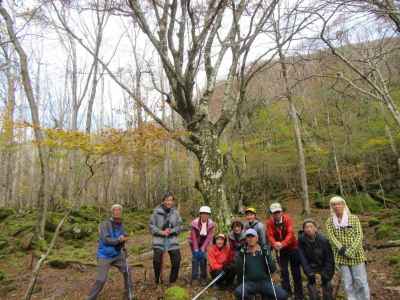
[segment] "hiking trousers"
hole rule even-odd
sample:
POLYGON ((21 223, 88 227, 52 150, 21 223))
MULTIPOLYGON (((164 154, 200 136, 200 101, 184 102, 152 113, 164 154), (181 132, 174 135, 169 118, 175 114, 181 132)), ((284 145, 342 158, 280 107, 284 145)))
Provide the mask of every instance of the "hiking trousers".
MULTIPOLYGON (((179 274, 179 273, 181 258, 180 249, 175 249, 177 250, 172 250, 168 251, 168 253, 170 257, 171 264, 171 268, 169 280, 170 283, 173 283, 177 281, 179 274)), ((156 284, 160 283, 160 278, 162 270, 163 264, 164 264, 163 259, 164 252, 163 250, 158 248, 154 248, 153 251, 153 265, 155 277, 155 280, 156 284)))
POLYGON ((97 275, 95 283, 91 290, 87 300, 95 300, 98 296, 102 290, 107 280, 109 269, 113 266, 117 268, 122 274, 124 279, 125 291, 124 297, 128 300, 128 287, 132 292, 133 290, 130 274, 127 273, 127 269, 126 262, 122 254, 112 259, 98 259, 97 271, 97 275))
POLYGON ((274 290, 276 294, 276 300, 287 300, 288 296, 287 292, 282 288, 274 284, 274 289, 271 283, 271 280, 263 280, 259 281, 245 281, 243 290, 243 284, 241 284, 235 289, 234 293, 237 300, 243 300, 241 299, 250 300, 254 296, 260 294, 263 300, 275 299, 274 290))
POLYGON ((304 298, 301 274, 301 265, 299 252, 298 248, 293 250, 287 251, 281 250, 279 260, 281 270, 282 282, 282 286, 290 295, 292 292, 290 283, 289 270, 289 264, 290 266, 291 274, 293 279, 294 287, 294 295, 296 300, 301 300, 304 298))
POLYGON ((364 263, 357 265, 353 266, 341 265, 340 269, 345 292, 348 300, 370 300, 370 294, 367 276, 366 265, 364 263))
POLYGON ((196 280, 201 279, 206 280, 207 278, 207 253, 204 254, 204 258, 203 258, 200 260, 196 259, 195 255, 194 257, 194 252, 192 252, 192 280, 196 280))

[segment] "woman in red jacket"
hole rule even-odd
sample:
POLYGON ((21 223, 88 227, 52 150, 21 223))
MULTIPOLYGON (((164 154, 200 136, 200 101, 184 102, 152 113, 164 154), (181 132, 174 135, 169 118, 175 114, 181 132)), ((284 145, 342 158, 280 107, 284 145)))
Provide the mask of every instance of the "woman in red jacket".
POLYGON ((298 242, 294 232, 293 221, 289 215, 283 212, 282 206, 278 203, 273 203, 270 207, 271 218, 266 222, 267 231, 266 235, 272 248, 276 251, 281 269, 282 283, 282 287, 290 294, 292 294, 289 276, 289 263, 294 284, 294 292, 295 300, 300 300, 304 299, 303 292, 300 264, 300 257, 298 247, 298 242))
MULTIPOLYGON (((209 247, 208 252, 208 259, 210 274, 213 279, 217 277, 223 270, 224 266, 225 266, 232 262, 234 253, 231 249, 227 244, 227 238, 224 234, 220 233, 214 237, 213 241, 213 245, 209 247)), ((234 274, 230 273, 223 275, 223 277, 217 282, 217 286, 222 287, 227 287, 233 284, 234 274)))

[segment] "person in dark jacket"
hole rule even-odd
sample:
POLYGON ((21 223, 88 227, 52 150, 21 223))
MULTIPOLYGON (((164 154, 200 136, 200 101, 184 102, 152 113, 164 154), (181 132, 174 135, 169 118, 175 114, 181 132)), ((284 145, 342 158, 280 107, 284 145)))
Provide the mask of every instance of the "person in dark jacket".
POLYGON ((236 252, 240 250, 242 248, 246 241, 244 231, 244 224, 239 220, 234 220, 231 225, 231 231, 228 236, 229 240, 229 245, 232 251, 236 252))
POLYGON ((246 238, 246 244, 236 255, 233 263, 225 267, 224 270, 226 273, 235 272, 241 280, 241 284, 236 288, 234 292, 236 299, 240 300, 243 299, 247 300, 251 299, 258 294, 261 294, 263 300, 268 299, 284 300, 287 299, 287 294, 285 290, 273 283, 272 275, 276 270, 276 266, 268 246, 261 247, 258 241, 258 233, 253 229, 248 229, 245 234, 246 238))
POLYGON ((328 239, 320 233, 318 231, 317 226, 315 221, 311 219, 306 219, 303 224, 303 231, 299 231, 299 251, 304 272, 308 278, 308 286, 310 300, 315 300, 320 299, 319 293, 316 287, 316 274, 320 274, 322 283, 323 300, 333 300, 331 281, 334 275, 335 269, 334 255, 328 239))
POLYGON ((160 283, 160 278, 162 270, 164 253, 168 252, 171 262, 171 270, 169 280, 170 283, 175 283, 179 275, 180 264, 181 260, 180 247, 178 237, 181 231, 182 220, 178 211, 174 206, 174 197, 172 193, 168 192, 163 196, 162 204, 155 208, 149 222, 150 231, 153 236, 153 265, 156 285, 160 283))
POLYGON ((205 283, 207 279, 207 247, 212 243, 215 227, 215 223, 210 219, 211 211, 210 207, 206 206, 202 206, 199 210, 199 216, 192 221, 191 226, 191 230, 189 238, 189 244, 191 248, 192 254, 192 284, 199 280, 203 283, 205 283))
POLYGON ((285 290, 291 295, 291 288, 289 274, 289 263, 294 285, 294 292, 295 300, 300 300, 304 299, 301 275, 301 262, 298 247, 298 242, 295 235, 292 218, 288 214, 284 213, 280 203, 272 203, 270 207, 271 218, 267 222, 267 234, 269 242, 273 249, 276 251, 281 269, 282 285, 285 290))
POLYGON ((97 270, 97 275, 95 283, 91 290, 87 299, 92 300, 97 299, 106 282, 109 269, 113 266, 117 268, 123 274, 125 287, 125 297, 127 298, 128 294, 128 290, 132 290, 131 276, 127 271, 128 269, 126 265, 126 258, 122 252, 123 245, 129 240, 122 224, 122 205, 116 204, 111 207, 112 217, 99 225, 99 238, 97 254, 97 259, 98 263, 97 270))

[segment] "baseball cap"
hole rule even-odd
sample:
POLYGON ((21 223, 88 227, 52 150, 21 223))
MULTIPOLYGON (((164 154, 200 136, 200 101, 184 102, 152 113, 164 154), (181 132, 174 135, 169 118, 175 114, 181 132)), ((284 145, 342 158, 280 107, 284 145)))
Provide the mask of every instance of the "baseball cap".
POLYGON ((257 230, 255 230, 251 228, 249 229, 247 229, 245 233, 246 238, 248 236, 253 236, 258 237, 258 235, 256 231, 257 230))
POLYGON ((280 212, 282 211, 282 207, 280 203, 272 203, 270 207, 270 211, 271 213, 280 212))
POLYGON ((247 209, 246 207, 245 213, 251 212, 252 213, 256 214, 256 209, 253 207, 248 207, 247 209))

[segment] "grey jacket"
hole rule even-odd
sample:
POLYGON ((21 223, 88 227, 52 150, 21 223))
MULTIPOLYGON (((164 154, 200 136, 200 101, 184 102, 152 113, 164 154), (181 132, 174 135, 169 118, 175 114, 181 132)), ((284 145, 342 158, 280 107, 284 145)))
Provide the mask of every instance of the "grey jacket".
POLYGON ((252 224, 248 224, 250 223, 246 221, 244 224, 245 231, 246 230, 250 228, 255 229, 259 237, 259 243, 263 248, 265 245, 269 245, 267 243, 266 236, 265 227, 263 223, 256 219, 252 224))
POLYGON ((170 212, 166 213, 161 204, 155 208, 151 217, 150 218, 149 227, 150 231, 153 236, 153 247, 165 251, 175 250, 180 248, 179 243, 178 236, 182 229, 182 220, 180 214, 176 208, 171 208, 170 212), (168 237, 161 235, 161 231, 165 230, 166 228, 170 228, 172 233, 168 237))

